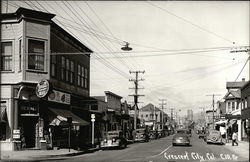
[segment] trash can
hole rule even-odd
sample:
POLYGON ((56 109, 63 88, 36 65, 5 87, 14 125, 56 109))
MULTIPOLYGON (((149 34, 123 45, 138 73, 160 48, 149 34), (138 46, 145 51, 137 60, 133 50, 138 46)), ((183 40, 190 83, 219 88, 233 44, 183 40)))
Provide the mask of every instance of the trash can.
POLYGON ((43 150, 47 150, 47 145, 46 140, 40 140, 40 149, 43 150))

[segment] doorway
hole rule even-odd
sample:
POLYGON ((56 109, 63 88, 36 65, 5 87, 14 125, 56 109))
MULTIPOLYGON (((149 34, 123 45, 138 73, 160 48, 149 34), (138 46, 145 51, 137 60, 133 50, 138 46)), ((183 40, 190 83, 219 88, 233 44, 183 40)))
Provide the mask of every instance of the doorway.
POLYGON ((22 116, 21 119, 22 126, 24 139, 25 139, 26 148, 35 148, 36 144, 36 126, 38 122, 38 117, 36 116, 22 116))

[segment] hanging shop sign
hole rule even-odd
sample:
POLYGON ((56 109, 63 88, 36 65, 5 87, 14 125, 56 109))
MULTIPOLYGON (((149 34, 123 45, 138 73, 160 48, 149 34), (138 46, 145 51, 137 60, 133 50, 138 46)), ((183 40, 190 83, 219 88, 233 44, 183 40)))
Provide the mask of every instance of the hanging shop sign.
POLYGON ((48 97, 48 101, 50 101, 64 104, 68 104, 69 106, 71 99, 70 100, 71 96, 71 95, 67 93, 62 92, 54 90, 52 90, 48 97))
POLYGON ((49 81, 45 79, 43 80, 42 80, 37 84, 36 89, 36 93, 37 97, 42 98, 46 97, 47 96, 49 92, 51 87, 49 81))
POLYGON ((20 112, 21 116, 25 116, 26 115, 28 116, 33 115, 37 116, 39 113, 38 109, 38 105, 37 103, 33 103, 29 102, 30 103, 24 103, 20 105, 20 112))

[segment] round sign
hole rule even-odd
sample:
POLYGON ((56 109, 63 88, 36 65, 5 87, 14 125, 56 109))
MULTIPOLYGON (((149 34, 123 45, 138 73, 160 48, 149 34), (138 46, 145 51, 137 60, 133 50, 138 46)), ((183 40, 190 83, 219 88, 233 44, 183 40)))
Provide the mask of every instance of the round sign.
POLYGON ((95 119, 95 114, 91 114, 91 119, 95 119))
POLYGON ((48 95, 50 87, 50 85, 48 81, 49 80, 43 80, 39 82, 36 87, 36 93, 37 97, 42 98, 46 96, 47 95, 48 95))
POLYGON ((93 118, 92 117, 91 122, 95 122, 95 119, 93 118))

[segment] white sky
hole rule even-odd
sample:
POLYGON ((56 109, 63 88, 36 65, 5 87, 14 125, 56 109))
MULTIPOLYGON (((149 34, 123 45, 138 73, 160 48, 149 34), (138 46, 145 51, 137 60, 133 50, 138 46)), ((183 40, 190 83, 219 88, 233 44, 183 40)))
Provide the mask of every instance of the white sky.
MULTIPOLYGON (((194 112, 201 111, 200 107, 211 108, 212 102, 212 96, 205 96, 213 93, 222 95, 217 97, 216 101, 222 98, 226 92, 226 81, 234 81, 240 72, 248 57, 247 53, 230 53, 230 49, 204 52, 193 52, 189 50, 187 54, 180 53, 180 50, 194 49, 209 50, 206 48, 249 46, 249 1, 214 1, 210 2, 206 1, 169 1, 165 2, 135 1, 69 1, 65 2, 59 1, 9 1, 8 10, 6 7, 6 1, 3 1, 2 12, 15 12, 18 6, 49 12, 57 15, 53 20, 94 51, 91 57, 91 96, 104 95, 104 91, 108 90, 121 96, 128 101, 133 101, 133 98, 127 95, 133 94, 133 90, 128 88, 135 86, 127 79, 134 78, 135 74, 130 74, 128 70, 145 70, 145 74, 140 74, 138 78, 144 78, 145 81, 140 82, 140 87, 146 88, 138 92, 145 95, 138 100, 145 103, 138 105, 141 106, 152 103, 159 107, 160 99, 167 99, 166 112, 170 112, 170 108, 181 109, 183 114, 187 114, 187 109, 193 109, 194 112), (122 41, 127 41, 133 49, 131 52, 123 53, 120 49, 125 43, 122 41), (171 52, 168 54, 167 50, 175 50, 171 52), (114 69, 109 69, 111 65, 114 69)), ((237 80, 244 78, 249 79, 249 66, 248 63, 237 80)))

